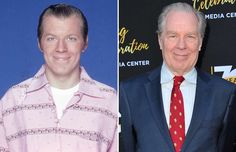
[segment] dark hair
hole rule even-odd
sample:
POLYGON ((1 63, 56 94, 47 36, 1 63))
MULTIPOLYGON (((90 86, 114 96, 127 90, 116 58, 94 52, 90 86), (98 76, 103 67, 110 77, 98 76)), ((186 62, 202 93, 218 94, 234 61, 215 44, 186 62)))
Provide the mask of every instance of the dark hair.
POLYGON ((55 5, 51 5, 45 9, 44 9, 39 18, 38 26, 37 31, 37 36, 39 40, 40 41, 42 37, 43 26, 42 25, 43 21, 45 17, 51 15, 57 17, 69 17, 73 15, 75 15, 79 17, 82 21, 83 25, 82 30, 83 37, 85 41, 86 40, 88 33, 88 25, 86 17, 84 15, 80 9, 74 6, 65 4, 53 4, 55 5))

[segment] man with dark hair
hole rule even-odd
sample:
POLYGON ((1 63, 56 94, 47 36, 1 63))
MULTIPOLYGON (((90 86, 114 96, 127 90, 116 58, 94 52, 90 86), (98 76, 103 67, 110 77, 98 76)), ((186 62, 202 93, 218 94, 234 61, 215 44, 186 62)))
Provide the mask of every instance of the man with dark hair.
POLYGON ((50 6, 44 10, 40 17, 38 27, 38 45, 44 56, 45 63, 35 76, 14 86, 8 90, 1 100, 0 105, 0 152, 54 152, 58 151, 63 152, 115 152, 117 148, 117 95, 114 89, 91 78, 80 64, 81 53, 85 51, 88 45, 88 26, 86 18, 80 10, 74 6, 63 4, 58 4, 50 6))
POLYGON ((121 83, 120 88, 120 98, 119 98, 121 117, 121 125, 122 149, 126 152, 220 152, 231 152, 226 150, 232 146, 232 139, 229 138, 229 146, 226 146, 226 140, 233 123, 229 117, 236 113, 231 106, 235 103, 236 86, 231 83, 216 76, 210 75, 201 71, 195 67, 202 44, 206 25, 206 21, 203 14, 194 9, 190 4, 178 2, 169 5, 164 8, 158 20, 158 39, 163 58, 163 64, 154 70, 121 83))

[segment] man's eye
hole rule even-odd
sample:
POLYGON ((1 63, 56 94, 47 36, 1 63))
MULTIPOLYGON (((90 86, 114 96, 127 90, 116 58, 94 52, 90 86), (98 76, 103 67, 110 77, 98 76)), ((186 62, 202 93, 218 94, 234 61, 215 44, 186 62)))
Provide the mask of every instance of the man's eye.
POLYGON ((75 37, 68 37, 68 40, 71 41, 76 41, 78 39, 75 37))
POLYGON ((189 35, 187 36, 187 40, 188 40, 192 42, 196 41, 197 40, 197 36, 193 35, 189 35))
POLYGON ((176 38, 176 35, 170 35, 167 37, 172 38, 176 38))
POLYGON ((190 38, 194 39, 195 37, 196 36, 189 35, 188 38, 190 38))
POLYGON ((53 37, 49 37, 45 40, 50 41, 52 41, 56 39, 53 37))
POLYGON ((196 39, 198 37, 195 35, 188 35, 187 37, 191 39, 196 39))

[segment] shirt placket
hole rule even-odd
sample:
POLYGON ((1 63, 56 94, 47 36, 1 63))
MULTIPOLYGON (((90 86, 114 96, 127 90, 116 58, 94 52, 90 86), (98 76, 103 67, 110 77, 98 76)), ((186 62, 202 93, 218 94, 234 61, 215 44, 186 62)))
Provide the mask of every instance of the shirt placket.
POLYGON ((51 113, 53 117, 53 121, 52 119, 53 122, 51 122, 55 125, 53 125, 55 130, 54 135, 54 137, 56 145, 54 148, 55 148, 54 151, 57 152, 62 152, 61 145, 62 144, 61 140, 60 127, 60 121, 57 116, 57 112, 55 102, 54 104, 54 99, 53 99, 51 91, 50 92, 50 87, 48 86, 47 85, 46 89, 48 93, 48 99, 50 103, 53 103, 53 106, 51 108, 51 113))
POLYGON ((70 115, 69 110, 69 109, 79 102, 82 98, 83 94, 78 92, 76 93, 75 94, 69 102, 66 108, 64 110, 61 119, 58 119, 57 114, 56 106, 50 90, 48 87, 47 89, 49 96, 49 101, 54 105, 51 110, 54 119, 54 123, 56 127, 55 139, 57 144, 56 143, 55 151, 58 152, 64 152, 62 148, 63 146, 62 138, 63 132, 62 134, 63 129, 66 129, 63 124, 65 117, 65 115, 70 115))

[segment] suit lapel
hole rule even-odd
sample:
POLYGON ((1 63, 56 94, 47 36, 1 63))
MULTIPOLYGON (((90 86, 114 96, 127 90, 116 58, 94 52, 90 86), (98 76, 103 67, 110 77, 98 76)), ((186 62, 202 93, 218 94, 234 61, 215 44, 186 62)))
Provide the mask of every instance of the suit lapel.
POLYGON ((204 74, 198 71, 197 85, 196 88, 196 95, 195 99, 193 112, 190 125, 186 136, 184 144, 182 150, 185 151, 185 150, 191 141, 199 127, 201 123, 204 118, 204 116, 207 112, 209 107, 208 97, 210 86, 206 83, 209 81, 207 77, 203 75, 204 74))
MULTIPOLYGON (((148 102, 150 106, 151 112, 153 116, 154 120, 156 124, 159 129, 160 133, 161 133, 164 140, 172 151, 174 151, 173 145, 170 136, 164 112, 164 108, 163 107, 161 91, 160 76, 159 71, 158 75, 154 76, 153 77, 155 77, 155 79, 152 79, 151 77, 151 81, 149 83, 145 84, 145 88, 148 99, 148 102)), ((152 77, 152 74, 151 76, 152 77)))

